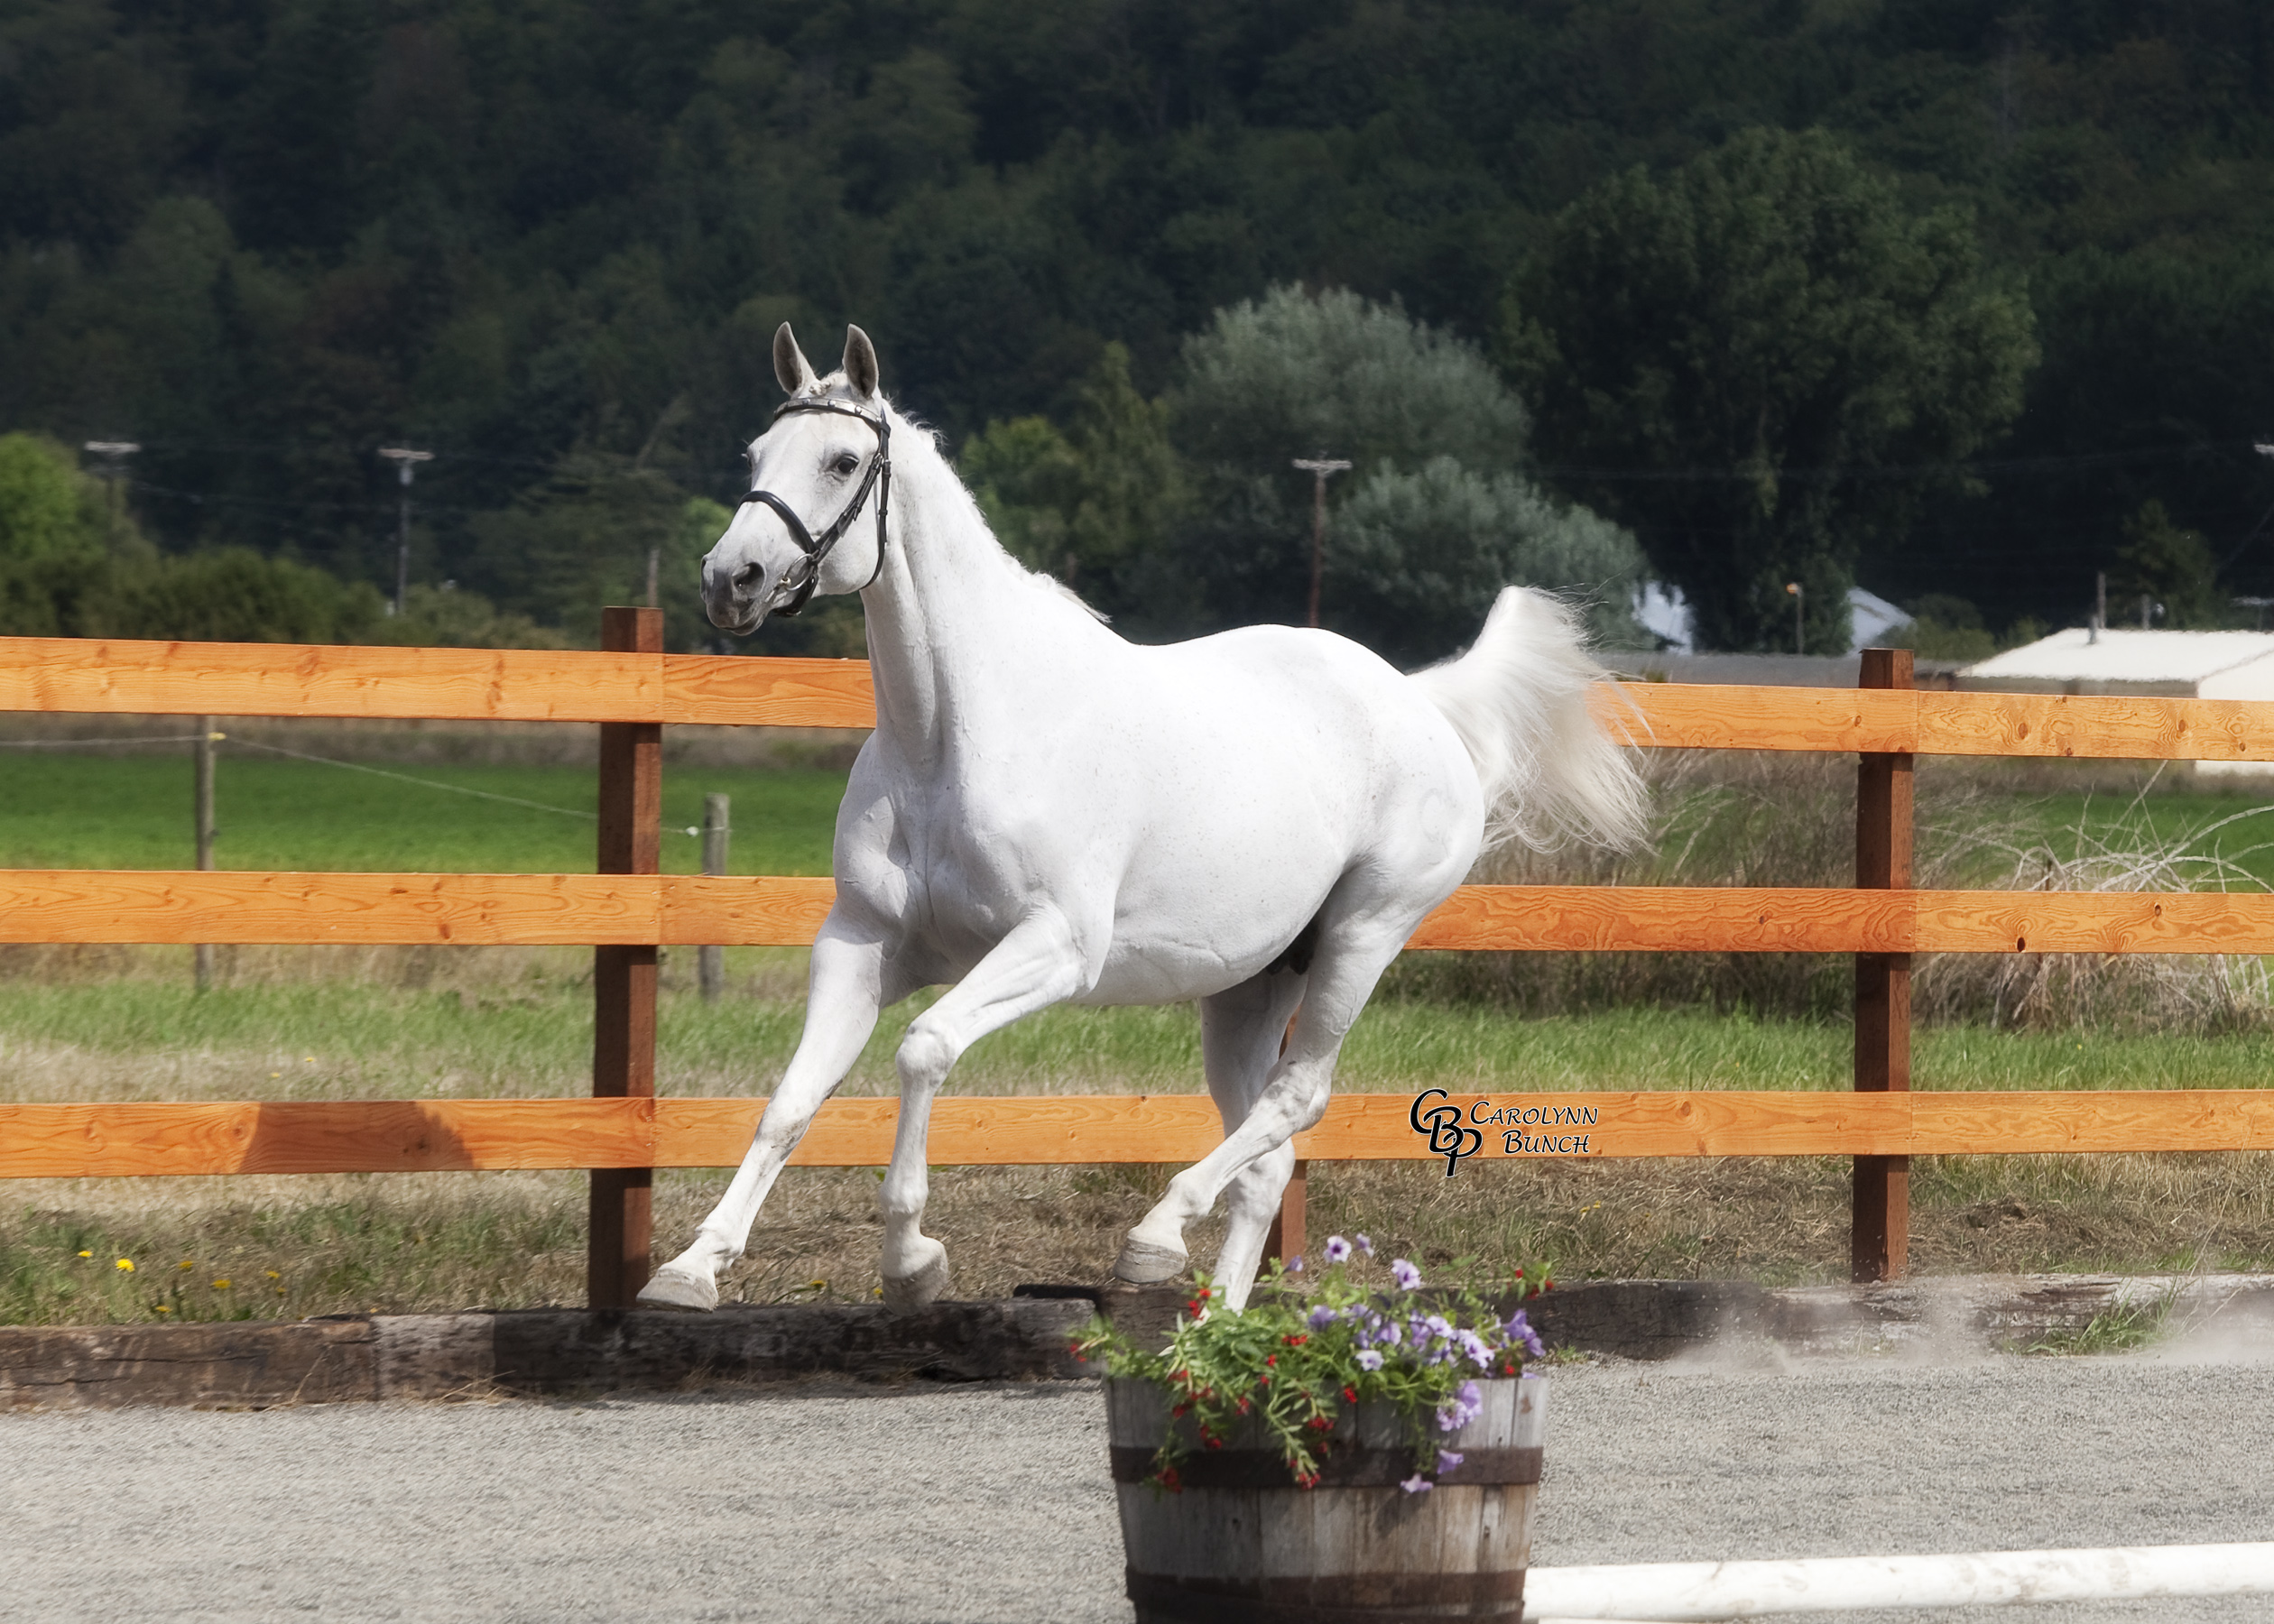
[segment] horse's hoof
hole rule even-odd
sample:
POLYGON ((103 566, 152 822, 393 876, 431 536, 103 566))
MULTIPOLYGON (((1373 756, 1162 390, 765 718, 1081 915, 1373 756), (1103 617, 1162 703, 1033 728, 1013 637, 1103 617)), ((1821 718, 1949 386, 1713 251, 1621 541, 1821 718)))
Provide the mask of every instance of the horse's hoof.
POLYGON ((888 1310, 898 1314, 919 1310, 942 1296, 949 1286, 949 1273, 945 1249, 935 1242, 936 1254, 910 1276, 896 1278, 887 1275, 882 1278, 883 1301, 888 1310))
POLYGON ((1133 1234, 1128 1237, 1113 1269, 1114 1278, 1131 1284, 1150 1285, 1172 1280, 1184 1273, 1189 1259, 1183 1248, 1167 1248, 1139 1240, 1133 1234))
POLYGON ((636 1296, 637 1306, 645 1308, 707 1312, 716 1309, 719 1293, 714 1278, 671 1262, 660 1268, 636 1296))

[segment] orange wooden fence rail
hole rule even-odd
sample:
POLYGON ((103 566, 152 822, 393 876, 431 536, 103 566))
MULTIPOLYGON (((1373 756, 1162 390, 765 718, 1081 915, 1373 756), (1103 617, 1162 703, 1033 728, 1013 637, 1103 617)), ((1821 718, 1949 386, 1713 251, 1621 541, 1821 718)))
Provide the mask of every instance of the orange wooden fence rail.
MULTIPOLYGON (((466 946, 631 945, 807 946, 813 940, 835 894, 828 877, 46 870, 0 870, 0 942, 306 944, 466 946)), ((2274 954, 2274 894, 1546 886, 1467 886, 1425 920, 1408 946, 1439 950, 1892 953, 2274 954)))
MULTIPOLYGON (((652 1098, 247 1103, 0 1103, 0 1136, 12 1176, 53 1177, 733 1167, 746 1149, 765 1102, 763 1098, 652 1098)), ((2274 1149, 2274 1091, 2090 1091, 2046 1093, 1605 1092, 1453 1096, 1447 1102, 1485 1126, 1463 1167, 1540 1156, 1493 1121, 1536 1118, 1521 1135, 1557 1140, 1556 1158, 2111 1152, 2274 1149)), ((1193 1162, 1221 1140, 1219 1120, 1205 1095, 944 1097, 935 1104, 929 1158, 935 1167, 1193 1162)), ((1295 1141, 1305 1159, 1437 1161, 1403 1095, 1337 1094, 1322 1122, 1295 1141)), ((883 1167, 890 1160, 897 1101, 865 1097, 829 1101, 790 1160, 798 1166, 883 1167)))
MULTIPOLYGON (((0 711, 600 723, 603 846, 596 874, 374 874, 101 871, 0 871, 0 942, 590 943, 598 955, 594 1100, 0 1105, 0 1176, 562 1167, 594 1168, 593 1301, 626 1302, 646 1269, 646 1170, 738 1161, 763 1101, 653 1099, 653 947, 659 944, 797 945, 811 941, 833 896, 827 878, 710 879, 654 872, 659 726, 690 724, 868 728, 874 701, 865 662, 662 655, 655 611, 609 610, 604 652, 506 651, 0 639, 0 711)), ((1606 684, 1598 714, 1638 746, 1860 753, 1857 889, 1465 887, 1422 925, 1411 946, 1455 949, 1841 952, 1859 959, 1856 1084, 1859 1093, 1628 1093, 1495 1097, 1494 1105, 1595 1112, 1585 1130, 1555 1129, 1556 1154, 1592 1157, 1833 1154, 1857 1158, 1855 1268, 1859 1278, 1901 1273, 1909 1154, 2274 1149, 2274 1092, 1909 1094, 1908 969, 1913 952, 2274 952, 2274 899, 2263 895, 1923 891, 1909 889, 1909 762, 1916 753, 2274 761, 2274 705, 2146 697, 1936 694, 1909 687, 1908 656, 1871 651, 1856 690, 1606 684)), ((1219 1128, 1204 1097, 948 1099, 938 1107, 930 1154, 940 1165, 1193 1160, 1217 1141, 1219 1128)), ((1419 1159, 1431 1156, 1401 1097, 1343 1096, 1297 1147, 1304 1158, 1419 1159)), ((888 1157, 894 1101, 832 1101, 795 1158, 809 1165, 881 1165, 888 1157)), ((1290 1195, 1287 1240, 1299 1249, 1300 1180, 1290 1195)), ((1501 1129, 1484 1127, 1474 1155, 1494 1159, 1501 1129)))
MULTIPOLYGON (((772 725, 864 729, 874 725, 874 692, 865 661, 543 651, 487 651, 41 639, 0 639, 0 711, 772 725)), ((1604 694, 1602 713, 1639 743, 1662 748, 2274 761, 2274 705, 2140 697, 2089 697, 1625 683, 1604 694)))

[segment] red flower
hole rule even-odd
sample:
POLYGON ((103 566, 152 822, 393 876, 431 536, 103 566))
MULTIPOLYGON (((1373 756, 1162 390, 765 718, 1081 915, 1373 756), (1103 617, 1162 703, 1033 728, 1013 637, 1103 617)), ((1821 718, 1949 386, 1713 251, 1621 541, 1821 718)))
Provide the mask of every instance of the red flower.
POLYGON ((1222 1438, 1215 1435, 1207 1435, 1205 1439, 1206 1446, 1211 1449, 1219 1449, 1223 1447, 1222 1438))
POLYGON ((1301 1334, 1290 1334, 1283 1339, 1285 1344, 1290 1346, 1299 1346, 1305 1344, 1308 1339, 1307 1335, 1301 1334))
POLYGON ((1276 1365, 1276 1355, 1271 1355, 1266 1358, 1265 1363, 1267 1367, 1276 1365))
POLYGON ((1299 1476, 1296 1481, 1300 1488, 1308 1490, 1315 1487, 1319 1480, 1318 1475, 1315 1472, 1308 1475, 1299 1476))
POLYGON ((1346 1385, 1343 1389, 1343 1396, 1345 1401, 1354 1404, 1357 1403, 1357 1396, 1353 1387, 1346 1385))
POLYGON ((1174 1466, 1162 1468, 1156 1475, 1156 1481, 1162 1489, 1170 1493, 1180 1493, 1183 1488, 1179 1472, 1174 1466))

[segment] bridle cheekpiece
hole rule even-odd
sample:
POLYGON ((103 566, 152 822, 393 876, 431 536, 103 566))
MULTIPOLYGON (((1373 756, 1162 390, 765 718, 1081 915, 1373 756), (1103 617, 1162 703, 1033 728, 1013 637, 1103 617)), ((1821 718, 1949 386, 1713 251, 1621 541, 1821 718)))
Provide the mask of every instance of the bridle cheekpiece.
POLYGON ((822 565, 872 493, 876 492, 876 564, 862 591, 879 578, 884 557, 891 472, 889 418, 882 407, 874 417, 847 403, 824 398, 794 398, 775 410, 774 420, 791 413, 825 412, 852 417, 871 428, 877 437, 879 446, 858 488, 835 521, 818 539, 785 501, 770 491, 753 489, 743 496, 736 508, 753 503, 764 503, 781 519, 804 556, 804 569, 789 600, 772 613, 795 617, 806 605, 816 589, 822 565))

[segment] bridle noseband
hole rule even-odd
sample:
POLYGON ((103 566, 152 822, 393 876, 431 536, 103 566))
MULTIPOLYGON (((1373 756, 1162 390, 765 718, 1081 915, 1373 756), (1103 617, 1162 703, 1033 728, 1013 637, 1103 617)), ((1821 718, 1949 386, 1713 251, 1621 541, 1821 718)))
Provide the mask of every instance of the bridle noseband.
POLYGON ((876 492, 876 564, 862 591, 879 578, 884 557, 891 472, 889 418, 882 407, 874 417, 844 402, 823 399, 792 399, 776 410, 774 420, 790 413, 827 412, 852 417, 870 427, 878 438, 878 448, 856 492, 834 523, 817 539, 785 501, 770 491, 754 489, 743 495, 736 509, 754 502, 765 504, 780 518, 804 555, 804 570, 789 600, 772 613, 790 617, 800 614, 815 591, 822 565, 872 493, 876 492))

